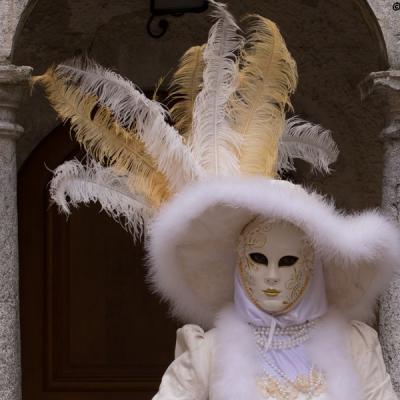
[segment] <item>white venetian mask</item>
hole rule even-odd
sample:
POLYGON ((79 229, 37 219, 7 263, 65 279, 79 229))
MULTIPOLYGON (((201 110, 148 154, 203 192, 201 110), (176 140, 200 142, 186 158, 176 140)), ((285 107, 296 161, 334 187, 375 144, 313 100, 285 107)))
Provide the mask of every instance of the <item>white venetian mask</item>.
POLYGON ((238 246, 238 260, 242 283, 247 294, 251 301, 264 311, 275 315, 285 313, 299 301, 308 285, 313 272, 314 258, 314 250, 305 233, 293 224, 282 221, 269 220, 257 217, 245 227, 240 236, 238 246))

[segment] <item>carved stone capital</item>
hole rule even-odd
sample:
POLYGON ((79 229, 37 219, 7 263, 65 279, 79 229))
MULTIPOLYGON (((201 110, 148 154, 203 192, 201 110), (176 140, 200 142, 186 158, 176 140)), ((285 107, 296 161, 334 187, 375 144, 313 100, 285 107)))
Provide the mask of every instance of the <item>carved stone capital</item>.
POLYGON ((17 111, 28 88, 28 84, 32 69, 31 67, 22 66, 20 67, 12 65, 0 65, 0 137, 7 137, 15 140, 23 133, 23 128, 16 123, 16 117, 17 111))
POLYGON ((400 140, 400 70, 388 70, 384 71, 374 72, 368 75, 366 79, 360 83, 360 90, 362 99, 372 95, 379 96, 386 106, 385 118, 386 122, 385 127, 379 136, 385 141, 400 140))

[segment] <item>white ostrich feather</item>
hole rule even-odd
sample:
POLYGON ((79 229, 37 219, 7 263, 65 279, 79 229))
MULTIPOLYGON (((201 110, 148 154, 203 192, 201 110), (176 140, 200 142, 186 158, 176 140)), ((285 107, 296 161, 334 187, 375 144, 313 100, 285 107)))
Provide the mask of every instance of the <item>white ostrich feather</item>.
POLYGON ((296 116, 286 120, 285 130, 280 140, 278 155, 278 172, 294 170, 293 160, 296 158, 301 159, 311 164, 314 169, 326 173, 330 173, 330 164, 336 161, 339 151, 337 146, 332 137, 331 131, 325 129, 321 126, 304 120, 296 116))
POLYGON ((238 69, 236 53, 242 48, 244 41, 243 37, 238 33, 239 29, 232 15, 226 10, 226 6, 220 3, 209 1, 215 8, 213 15, 217 20, 210 30, 208 41, 203 54, 205 67, 203 73, 203 87, 195 101, 193 119, 193 135, 190 139, 191 145, 196 158, 207 172, 217 175, 235 175, 239 172, 238 153, 242 137, 229 126, 226 114, 226 107, 228 99, 237 88, 237 81, 238 69))
POLYGON ((174 127, 166 122, 167 111, 161 104, 148 98, 130 81, 88 59, 75 59, 63 64, 58 65, 55 69, 55 74, 67 82, 78 86, 86 94, 96 96, 100 104, 109 109, 118 123, 127 130, 137 135, 143 142, 148 153, 152 156, 161 172, 163 172, 174 190, 178 190, 201 175, 201 171, 189 149, 183 142, 181 137, 174 127))
POLYGON ((145 198, 139 194, 135 194, 128 188, 127 177, 118 175, 110 168, 106 168, 93 161, 90 162, 86 165, 81 164, 78 160, 72 160, 64 163, 55 169, 54 175, 50 183, 50 198, 58 205, 60 210, 69 215, 71 206, 76 207, 81 203, 88 204, 92 202, 99 202, 103 210, 132 234, 135 240, 141 237, 144 231, 144 223, 151 218, 153 211, 147 203, 145 198))

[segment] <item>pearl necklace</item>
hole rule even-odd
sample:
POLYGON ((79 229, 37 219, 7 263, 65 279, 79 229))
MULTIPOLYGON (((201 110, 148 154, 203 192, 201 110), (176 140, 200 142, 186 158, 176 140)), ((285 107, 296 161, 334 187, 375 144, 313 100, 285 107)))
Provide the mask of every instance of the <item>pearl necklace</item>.
POLYGON ((295 347, 303 343, 308 340, 311 329, 313 329, 315 325, 315 320, 299 325, 289 326, 284 328, 276 327, 271 333, 281 337, 286 335, 287 339, 278 338, 280 339, 273 338, 270 341, 271 327, 256 326, 251 324, 256 340, 257 345, 261 348, 265 348, 267 343, 269 348, 276 350, 287 349, 295 347))
POLYGON ((321 393, 324 389, 325 385, 325 381, 322 374, 312 366, 308 377, 299 377, 293 380, 277 365, 271 361, 268 355, 269 348, 278 350, 292 348, 306 341, 309 337, 310 331, 315 325, 315 321, 306 322, 306 323, 299 325, 282 328, 278 327, 264 327, 256 326, 251 324, 256 339, 256 343, 262 359, 265 363, 263 368, 264 376, 264 382, 260 385, 264 393, 277 399, 290 400, 297 398, 298 393, 303 393, 308 400, 321 393), (271 340, 271 336, 275 333, 280 336, 289 336, 288 340, 271 340), (273 379, 265 366, 266 363, 280 379, 273 379))

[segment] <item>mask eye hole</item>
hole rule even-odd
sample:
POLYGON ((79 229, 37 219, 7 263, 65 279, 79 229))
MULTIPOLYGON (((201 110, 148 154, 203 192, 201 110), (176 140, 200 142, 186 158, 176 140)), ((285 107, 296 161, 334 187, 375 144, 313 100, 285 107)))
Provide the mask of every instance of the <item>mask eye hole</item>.
POLYGON ((268 265, 268 259, 264 254, 260 253, 250 253, 249 255, 252 261, 256 262, 254 263, 268 265))
POLYGON ((289 255, 281 258, 280 259, 278 265, 280 267, 288 267, 292 266, 298 261, 298 257, 289 255))

